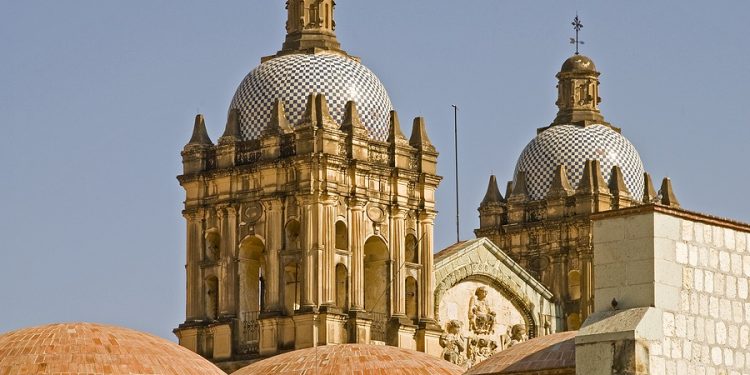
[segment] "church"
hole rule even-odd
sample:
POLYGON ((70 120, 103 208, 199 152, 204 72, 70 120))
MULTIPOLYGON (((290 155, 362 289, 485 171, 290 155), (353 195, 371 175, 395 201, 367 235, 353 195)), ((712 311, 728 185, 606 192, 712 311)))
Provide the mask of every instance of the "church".
MULTIPOLYGON (((593 60, 577 53, 563 62, 557 76, 557 116, 541 128, 523 150, 502 193, 496 176, 489 176, 485 197, 477 197, 479 224, 474 238, 442 249, 434 248, 435 193, 442 179, 437 173, 438 151, 430 140, 428 122, 420 116, 402 123, 381 81, 355 56, 349 54, 337 40, 334 0, 287 0, 286 38, 278 52, 265 57, 240 83, 229 106, 224 132, 213 142, 202 115, 196 116, 192 136, 182 151, 183 170, 178 180, 185 192, 183 216, 186 224, 186 313, 174 330, 180 346, 152 342, 136 333, 117 328, 82 325, 44 327, 0 335, 0 349, 45 346, 40 337, 70 340, 71 331, 101 341, 118 336, 125 351, 144 351, 146 360, 163 365, 151 368, 153 373, 322 374, 661 374, 673 373, 738 374, 750 372, 750 301, 747 296, 750 285, 750 225, 682 209, 668 177, 655 184, 634 146, 624 135, 628 130, 607 122, 600 109, 599 72, 593 60)), ((23 362, 20 356, 0 360, 0 370, 23 362)), ((144 369, 130 361, 119 368, 144 369)), ((38 365, 25 364, 30 373, 40 372, 38 365)), ((112 366, 100 373, 122 373, 112 366)))

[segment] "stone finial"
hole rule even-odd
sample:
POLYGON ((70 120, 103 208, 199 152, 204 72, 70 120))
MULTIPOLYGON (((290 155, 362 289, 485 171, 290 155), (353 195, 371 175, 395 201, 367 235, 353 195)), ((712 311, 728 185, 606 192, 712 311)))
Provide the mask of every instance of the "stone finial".
POLYGON ((202 145, 206 146, 213 145, 213 143, 208 135, 205 124, 204 116, 202 114, 198 114, 195 118, 194 126, 192 136, 190 140, 187 145, 202 145))
POLYGON ((590 194, 609 194, 609 189, 605 180, 601 172, 600 161, 593 159, 595 160, 587 160, 584 169, 582 178, 577 189, 577 193, 590 194))
POLYGON ((665 177, 662 182, 661 189, 660 187, 659 193, 661 196, 661 204, 666 205, 672 207, 680 207, 680 205, 673 190, 671 180, 667 177, 665 177))
POLYGON ((527 200, 528 196, 528 191, 526 181, 526 171, 519 171, 516 176, 515 183, 514 183, 512 192, 508 198, 517 201, 523 201, 527 200))
POLYGON ((341 128, 342 131, 349 133, 352 135, 363 136, 367 136, 368 132, 362 123, 360 118, 358 112, 356 105, 354 101, 347 101, 345 108, 345 113, 343 121, 341 128))
POLYGON ((495 175, 491 175, 489 181, 488 187, 485 196, 480 204, 480 208, 489 205, 502 204, 504 200, 499 190, 496 177, 495 175))
POLYGON ((511 196, 513 191, 513 187, 514 187, 513 181, 508 181, 506 184, 506 190, 505 197, 507 198, 511 196))
POLYGON ((623 197, 630 197, 630 193, 626 185, 624 180, 624 176, 620 167, 618 166, 613 166, 609 184, 610 193, 614 196, 623 197))
POLYGON ((568 178, 565 165, 562 164, 557 167, 556 172, 546 196, 548 199, 553 198, 562 198, 575 194, 575 189, 571 185, 568 178))
POLYGON ((229 112, 226 126, 223 135, 219 138, 218 143, 221 144, 226 144, 241 141, 241 135, 239 121, 239 110, 235 108, 231 108, 229 112))
POLYGON ((390 122, 388 139, 387 139, 389 143, 403 145, 408 143, 401 129, 399 120, 397 112, 392 110, 390 113, 390 122))
POLYGON ((313 53, 319 50, 342 53, 341 47, 335 35, 334 9, 336 4, 334 0, 287 0, 286 6, 287 14, 286 30, 287 32, 286 39, 278 55, 300 52, 313 53))
POLYGON ((316 112, 316 121, 318 126, 329 129, 337 129, 340 127, 335 121, 330 114, 328 105, 327 100, 324 94, 318 94, 315 100, 316 112))
POLYGON ((650 174, 644 172, 644 189, 642 203, 652 203, 656 200, 657 196, 657 192, 655 190, 650 174))
POLYGON ((306 104, 306 108, 304 116, 304 123, 311 124, 313 128, 316 128, 318 125, 317 121, 318 119, 316 101, 318 93, 311 93, 308 97, 307 103, 306 104))
POLYGON ((560 71, 556 76, 558 80, 558 98, 556 102, 559 110, 557 115, 551 126, 568 124, 583 125, 599 124, 610 125, 604 119, 599 109, 599 104, 602 100, 599 96, 599 73, 591 59, 582 55, 575 55, 565 61, 560 71))
POLYGON ((293 130, 286 116, 284 104, 280 99, 276 99, 273 104, 270 122, 264 131, 264 135, 276 135, 287 134, 293 132, 293 130))
POLYGON ((426 125, 424 117, 416 117, 413 122, 412 132, 409 140, 409 144, 413 147, 419 149, 423 149, 431 151, 435 151, 435 148, 432 144, 429 138, 426 129, 426 125))

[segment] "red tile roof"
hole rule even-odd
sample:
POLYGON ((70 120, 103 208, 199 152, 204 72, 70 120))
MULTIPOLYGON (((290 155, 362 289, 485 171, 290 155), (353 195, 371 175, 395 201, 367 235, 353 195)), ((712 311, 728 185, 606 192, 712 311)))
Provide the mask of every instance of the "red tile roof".
POLYGON ((235 372, 231 375, 264 375, 268 374, 279 375, 347 375, 351 374, 364 375, 461 375, 465 370, 448 362, 421 352, 384 345, 343 344, 341 345, 330 345, 298 350, 278 355, 250 365, 235 372))
POLYGON ((208 361, 193 352, 167 340, 148 334, 128 329, 105 325, 85 323, 64 323, 21 329, 0 335, 0 375, 53 374, 158 374, 181 375, 227 375, 208 361))
POLYGON ((515 345, 508 349, 498 353, 469 370, 465 375, 500 375, 521 374, 534 371, 539 372, 556 369, 571 369, 571 374, 575 374, 575 337, 578 331, 570 331, 540 337, 515 345))

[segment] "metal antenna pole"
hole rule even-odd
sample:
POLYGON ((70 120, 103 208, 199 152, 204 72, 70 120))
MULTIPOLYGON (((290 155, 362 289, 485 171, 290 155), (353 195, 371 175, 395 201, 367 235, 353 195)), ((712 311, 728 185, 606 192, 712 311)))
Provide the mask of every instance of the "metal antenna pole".
POLYGON ((460 243, 460 227, 459 204, 459 184, 458 149, 458 142, 457 119, 458 106, 452 105, 454 112, 454 137, 455 159, 455 184, 456 206, 456 241, 460 243))

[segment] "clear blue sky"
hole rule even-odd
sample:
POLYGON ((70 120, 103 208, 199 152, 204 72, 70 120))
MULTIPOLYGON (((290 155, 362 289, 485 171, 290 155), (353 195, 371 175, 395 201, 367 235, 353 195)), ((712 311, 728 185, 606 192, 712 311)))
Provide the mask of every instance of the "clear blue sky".
MULTIPOLYGON (((0 332, 48 322, 79 320, 119 324, 174 339, 170 330, 184 319, 184 222, 180 213, 183 194, 175 178, 181 171, 180 150, 189 138, 195 111, 204 112, 212 139, 221 135, 229 102, 240 80, 266 56, 278 50, 283 39, 284 6, 282 0, 164 1, 0 0, 0 130, 0 210, 0 332)), ((404 123, 418 115, 427 117, 429 133, 441 154, 439 171, 445 178, 438 194, 437 250, 454 242, 452 103, 460 106, 460 130, 462 237, 471 239, 478 222, 476 209, 492 172, 503 182, 510 179, 518 155, 538 129, 555 118, 555 73, 572 51, 570 22, 577 8, 584 24, 583 52, 594 59, 601 73, 602 113, 634 143, 655 181, 669 174, 684 208, 750 222, 748 151, 750 108, 747 89, 750 84, 750 1, 509 1, 487 0, 457 1, 338 0, 337 33, 345 49, 358 57, 382 79, 404 123)))

